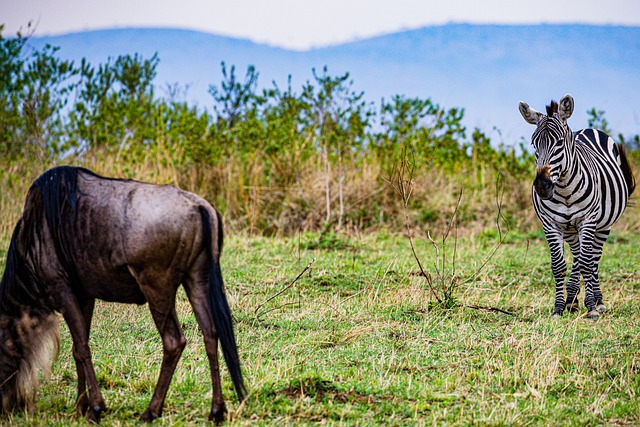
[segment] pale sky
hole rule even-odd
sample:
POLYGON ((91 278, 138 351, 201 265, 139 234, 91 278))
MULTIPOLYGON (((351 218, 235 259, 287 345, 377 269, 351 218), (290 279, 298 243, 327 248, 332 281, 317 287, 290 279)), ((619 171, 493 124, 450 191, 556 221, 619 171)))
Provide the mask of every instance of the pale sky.
POLYGON ((0 23, 5 25, 3 36, 12 36, 22 27, 24 33, 29 20, 36 25, 35 36, 62 34, 93 29, 139 27, 152 27, 190 29, 221 35, 247 39, 257 42, 290 49, 301 50, 346 42, 392 32, 453 22, 464 23, 528 24, 545 23, 584 23, 591 24, 640 25, 640 0, 528 0, 447 0, 270 0, 20 0, 0 0, 0 23))

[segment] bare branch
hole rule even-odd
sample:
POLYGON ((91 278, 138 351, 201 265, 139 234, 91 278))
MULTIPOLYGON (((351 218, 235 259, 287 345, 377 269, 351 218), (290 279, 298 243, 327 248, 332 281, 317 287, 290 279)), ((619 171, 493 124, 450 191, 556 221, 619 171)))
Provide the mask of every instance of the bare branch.
POLYGON ((436 255, 440 254, 439 253, 439 248, 437 244, 433 239, 430 234, 430 231, 427 231, 427 235, 428 239, 432 244, 434 247, 436 251, 436 255))
POLYGON ((440 304, 442 300, 436 291, 433 286, 433 279, 431 275, 425 272, 420 259, 417 253, 413 242, 412 231, 409 214, 409 200, 413 191, 413 176, 415 165, 406 158, 406 150, 398 168, 393 170, 392 175, 389 179, 385 179, 400 196, 403 202, 405 225, 411 250, 420 270, 422 276, 425 277, 431 293, 440 304))
POLYGON ((258 316, 258 312, 263 306, 269 302, 282 294, 294 285, 302 276, 305 272, 309 270, 311 266, 316 260, 315 257, 297 276, 297 277, 281 290, 275 294, 271 296, 264 301, 258 305, 254 311, 254 315, 258 316))
POLYGON ((464 305, 464 307, 468 308, 481 310, 496 311, 505 314, 513 316, 516 316, 516 314, 512 312, 502 309, 496 307, 488 306, 468 305, 464 305))

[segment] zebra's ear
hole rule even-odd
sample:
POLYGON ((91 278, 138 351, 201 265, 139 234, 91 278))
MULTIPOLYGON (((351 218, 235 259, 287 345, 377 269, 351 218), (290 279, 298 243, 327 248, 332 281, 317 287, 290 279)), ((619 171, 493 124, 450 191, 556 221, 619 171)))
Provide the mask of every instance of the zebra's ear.
POLYGON ((519 104, 519 110, 525 121, 531 124, 537 125, 542 115, 542 114, 532 108, 526 103, 521 101, 519 104))
POLYGON ((560 101, 558 111, 560 118, 566 122, 571 116, 573 112, 574 108, 574 99, 570 94, 566 94, 560 101))

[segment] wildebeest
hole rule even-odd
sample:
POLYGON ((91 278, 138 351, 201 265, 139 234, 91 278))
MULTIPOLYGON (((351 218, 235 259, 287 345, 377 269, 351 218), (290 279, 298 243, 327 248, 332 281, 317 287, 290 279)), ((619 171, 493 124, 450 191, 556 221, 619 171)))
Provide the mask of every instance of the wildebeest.
POLYGON ((223 243, 222 217, 207 201, 196 195, 171 186, 156 185, 130 180, 106 178, 82 168, 63 166, 48 170, 37 179, 28 191, 23 212, 14 230, 7 255, 6 266, 0 285, 0 409, 4 412, 33 408, 39 368, 46 372, 50 366, 50 354, 58 351, 59 331, 56 312, 61 313, 71 333, 78 380, 77 410, 94 422, 98 422, 106 406, 96 378, 88 342, 92 316, 96 299, 112 302, 141 304, 148 303, 155 324, 162 338, 163 354, 160 374, 152 399, 140 420, 151 421, 161 415, 164 401, 175 367, 186 344, 175 310, 176 291, 183 285, 203 335, 211 372, 213 395, 209 418, 221 423, 226 409, 221 388, 217 351, 219 340, 239 401, 246 393, 240 366, 229 305, 225 293, 219 261, 223 243))

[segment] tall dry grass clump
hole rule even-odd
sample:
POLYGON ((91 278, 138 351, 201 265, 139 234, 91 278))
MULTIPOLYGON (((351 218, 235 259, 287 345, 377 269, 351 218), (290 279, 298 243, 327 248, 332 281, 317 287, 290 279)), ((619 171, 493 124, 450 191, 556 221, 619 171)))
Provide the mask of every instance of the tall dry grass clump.
MULTIPOLYGON (((405 223, 402 203, 388 184, 388 173, 381 164, 367 159, 346 162, 342 179, 342 202, 344 206, 341 219, 339 207, 338 176, 331 176, 329 180, 329 204, 331 211, 327 222, 326 177, 320 156, 307 158, 295 180, 287 185, 279 184, 277 178, 264 172, 268 166, 263 159, 257 158, 245 165, 236 157, 216 166, 181 164, 161 150, 149 150, 132 157, 122 153, 96 152, 47 164, 16 162, 3 166, 0 182, 4 190, 0 196, 0 204, 3 232, 7 235, 19 217, 26 192, 33 181, 48 168, 60 164, 72 164, 89 168, 102 175, 173 185, 202 195, 222 210, 228 229, 249 234, 288 236, 303 232, 334 230, 348 232, 365 232, 383 229, 401 231, 405 223)), ((501 181, 503 213, 514 226, 526 230, 536 226, 529 200, 529 184, 526 180, 504 179, 496 170, 485 185, 479 185, 474 174, 463 168, 452 173, 436 168, 417 167, 413 176, 414 190, 409 206, 411 226, 419 230, 441 229, 446 225, 461 189, 465 193, 459 207, 459 220, 462 227, 472 232, 481 232, 495 221, 496 203, 496 182, 501 181)))

